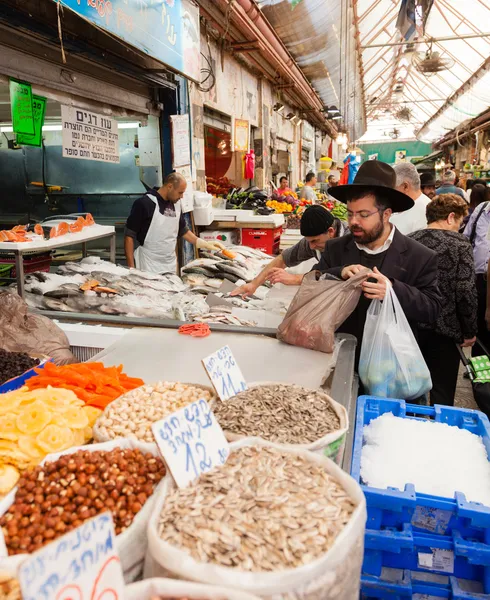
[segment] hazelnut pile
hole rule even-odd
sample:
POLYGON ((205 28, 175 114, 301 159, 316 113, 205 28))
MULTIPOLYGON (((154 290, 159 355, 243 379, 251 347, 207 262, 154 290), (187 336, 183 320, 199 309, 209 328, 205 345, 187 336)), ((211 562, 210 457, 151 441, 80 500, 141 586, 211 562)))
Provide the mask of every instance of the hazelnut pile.
POLYGON ((0 520, 9 554, 32 553, 58 537, 79 526, 87 519, 107 510, 112 511, 116 535, 120 534, 130 526, 135 516, 141 509, 165 474, 165 467, 162 461, 151 454, 134 449, 117 448, 110 451, 89 451, 81 450, 25 472, 19 480, 14 502, 0 520))

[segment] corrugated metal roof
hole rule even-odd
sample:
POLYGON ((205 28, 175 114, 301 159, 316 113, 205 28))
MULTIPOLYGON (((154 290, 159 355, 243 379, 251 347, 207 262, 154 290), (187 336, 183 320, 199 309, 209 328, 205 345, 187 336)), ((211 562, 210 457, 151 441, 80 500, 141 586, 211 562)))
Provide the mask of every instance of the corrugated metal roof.
POLYGON ((360 74, 356 44, 356 31, 351 3, 344 0, 303 0, 293 8, 289 0, 257 0, 257 3, 286 47, 327 106, 334 105, 340 109, 344 118, 343 123, 349 131, 351 139, 359 138, 365 131, 365 123, 360 74))
MULTIPOLYGON (((420 73, 414 64, 414 53, 427 51, 429 43, 417 42, 412 47, 405 45, 377 47, 372 46, 397 43, 404 40, 395 25, 401 6, 401 0, 354 0, 358 19, 357 23, 362 51, 363 78, 368 126, 367 139, 388 139, 393 127, 402 127, 426 141, 434 141, 466 120, 477 115, 490 105, 490 80, 483 71, 481 81, 473 81, 466 91, 460 89, 482 65, 490 55, 490 37, 474 37, 490 32, 490 0, 434 0, 425 26, 425 40, 466 36, 466 39, 454 39, 433 42, 432 50, 454 63, 450 68, 429 76, 420 73), (399 109, 407 106, 411 112, 409 122, 398 119, 399 109), (446 105, 449 97, 451 104, 446 105)), ((420 22, 418 32, 420 36, 422 26, 420 22)))

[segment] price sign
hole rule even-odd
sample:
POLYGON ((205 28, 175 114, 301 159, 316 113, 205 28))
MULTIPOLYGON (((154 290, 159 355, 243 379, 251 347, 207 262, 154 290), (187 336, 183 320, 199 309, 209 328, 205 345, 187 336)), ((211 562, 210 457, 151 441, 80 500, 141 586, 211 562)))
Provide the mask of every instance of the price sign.
POLYGON ((228 345, 202 360, 202 362, 207 373, 220 399, 224 401, 234 396, 248 388, 243 375, 228 345))
POLYGON ((220 426, 205 400, 201 399, 173 413, 167 417, 153 424, 152 429, 156 442, 178 486, 185 487, 201 474, 225 463, 229 453, 229 445, 220 426))
POLYGON ((9 85, 11 110, 13 129, 14 133, 19 134, 34 135, 35 131, 33 114, 32 97, 32 90, 30 84, 12 79, 10 79, 9 85))
POLYGON ((115 532, 111 513, 107 512, 88 520, 84 524, 34 553, 22 563, 18 570, 18 578, 24 600, 124 600, 124 581, 120 561, 115 546, 115 532))

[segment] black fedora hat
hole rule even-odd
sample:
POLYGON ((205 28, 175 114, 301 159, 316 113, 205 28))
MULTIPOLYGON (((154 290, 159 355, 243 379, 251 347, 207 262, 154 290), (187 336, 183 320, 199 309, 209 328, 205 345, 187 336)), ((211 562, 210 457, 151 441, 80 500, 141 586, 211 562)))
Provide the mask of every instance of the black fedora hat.
POLYGON ((434 176, 430 173, 425 172, 427 173, 423 173, 420 175, 421 187, 427 187, 436 186, 436 181, 434 176))
POLYGON ((383 199, 387 201, 394 212, 404 212, 414 206, 414 201, 407 195, 395 189, 396 183, 396 174, 393 168, 389 165, 383 162, 377 161, 366 161, 361 165, 355 178, 352 184, 345 185, 329 188, 328 193, 335 198, 345 203, 364 189, 367 190, 374 190, 380 193, 383 199))

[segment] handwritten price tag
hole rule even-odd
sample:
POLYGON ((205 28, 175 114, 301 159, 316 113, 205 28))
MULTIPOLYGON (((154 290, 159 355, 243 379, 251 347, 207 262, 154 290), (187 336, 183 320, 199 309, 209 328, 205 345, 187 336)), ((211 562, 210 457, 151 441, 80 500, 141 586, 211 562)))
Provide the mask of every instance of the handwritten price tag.
POLYGON ((84 524, 34 553, 22 563, 18 570, 18 574, 23 600, 116 600, 124 598, 124 581, 119 557, 115 548, 115 532, 111 513, 107 512, 88 520, 84 524))
POLYGON ((201 474, 225 463, 229 453, 229 445, 220 426, 205 400, 201 399, 173 413, 167 417, 153 424, 152 429, 156 442, 178 486, 185 487, 201 474))
POLYGON ((243 375, 228 345, 202 360, 202 362, 216 392, 222 401, 227 400, 248 388, 243 375))

